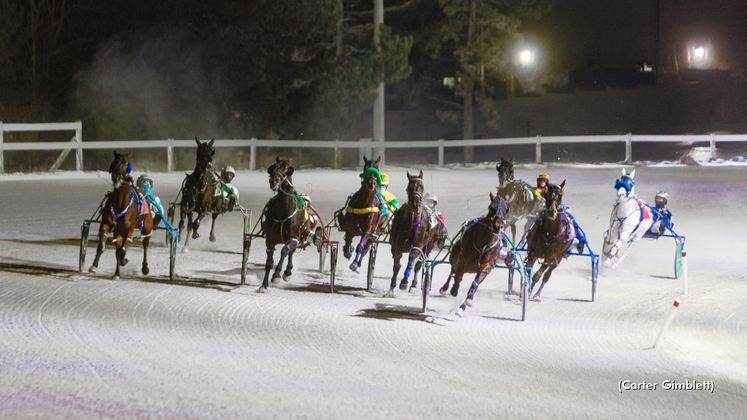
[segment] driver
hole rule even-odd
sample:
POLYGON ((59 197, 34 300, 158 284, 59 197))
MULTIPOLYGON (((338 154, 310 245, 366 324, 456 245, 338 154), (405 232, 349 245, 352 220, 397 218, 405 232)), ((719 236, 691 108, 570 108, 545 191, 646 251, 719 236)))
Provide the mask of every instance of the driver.
MULTIPOLYGON (((577 251, 580 255, 583 253, 585 245, 587 242, 584 232, 577 223, 569 207, 562 204, 560 211, 569 217, 575 229, 576 235, 574 239, 574 245, 576 245, 577 251)), ((544 199, 547 192, 547 187, 550 182, 548 174, 542 172, 537 179, 537 187, 535 190, 535 195, 537 199, 544 199)))
POLYGON ((388 206, 390 212, 393 213, 399 208, 398 203, 398 199, 394 195, 394 194, 388 191, 389 179, 388 175, 384 173, 380 173, 381 177, 381 183, 379 186, 379 193, 384 199, 388 206))
POLYGON ((549 182, 549 176, 545 173, 540 173, 537 179, 537 186, 534 191, 536 200, 544 199, 544 197, 547 192, 547 186, 549 182))
POLYGON ((221 176, 222 186, 221 191, 224 199, 228 201, 227 210, 232 212, 237 202, 239 197, 239 193, 237 188, 233 185, 231 183, 235 176, 235 171, 233 167, 229 165, 222 168, 221 172, 221 176))
POLYGON ((142 192, 144 197, 156 208, 158 212, 153 219, 153 227, 157 227, 162 219, 164 223, 169 229, 173 229, 169 222, 163 217, 164 212, 161 203, 160 198, 151 192, 153 185, 153 181, 149 174, 143 173, 137 178, 136 187, 142 192))
POLYGON ((655 196, 655 206, 653 214, 654 222, 648 232, 654 235, 661 235, 665 233, 667 226, 671 229, 673 226, 673 217, 671 211, 665 208, 667 206, 669 197, 668 193, 664 191, 658 191, 655 196))

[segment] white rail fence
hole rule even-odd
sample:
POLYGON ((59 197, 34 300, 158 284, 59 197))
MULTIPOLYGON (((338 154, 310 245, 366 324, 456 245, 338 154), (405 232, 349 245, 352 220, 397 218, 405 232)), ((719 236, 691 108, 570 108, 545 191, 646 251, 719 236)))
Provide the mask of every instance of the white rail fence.
MULTIPOLYGON (((625 143, 625 163, 633 163, 632 143, 641 142, 677 143, 684 142, 705 142, 710 144, 710 155, 715 158, 717 142, 747 142, 747 134, 735 135, 710 134, 702 135, 644 135, 626 134, 621 135, 577 136, 562 136, 461 140, 399 141, 379 141, 375 142, 370 139, 355 141, 326 140, 320 141, 241 139, 216 139, 213 147, 244 147, 250 149, 250 170, 256 169, 257 147, 300 148, 325 148, 333 150, 335 167, 339 169, 342 149, 358 149, 360 155, 373 156, 374 151, 384 157, 386 149, 438 148, 438 166, 444 166, 444 152, 446 148, 459 148, 471 146, 481 146, 535 145, 535 163, 542 163, 542 144, 601 143, 625 143)), ((195 147, 194 140, 173 140, 90 141, 82 142, 82 123, 78 121, 71 123, 8 124, 0 123, 0 173, 4 173, 4 151, 41 150, 60 150, 66 153, 72 150, 76 151, 76 171, 83 171, 83 149, 118 149, 167 148, 167 170, 172 173, 174 164, 174 147, 191 148, 195 147), (68 142, 3 142, 3 133, 20 131, 75 131, 74 137, 68 142)))

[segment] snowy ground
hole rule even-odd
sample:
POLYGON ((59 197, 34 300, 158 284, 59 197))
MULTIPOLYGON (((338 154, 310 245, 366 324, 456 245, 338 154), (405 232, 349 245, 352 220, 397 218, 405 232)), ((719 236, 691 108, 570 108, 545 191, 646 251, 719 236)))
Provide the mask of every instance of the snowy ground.
MULTIPOLYGON (((168 252, 161 232, 149 252, 151 275, 140 275, 141 247, 132 247, 122 280, 111 281, 115 257, 111 247, 104 253, 98 275, 77 272, 80 227, 110 187, 105 173, 1 176, 0 183, 0 418, 548 418, 743 418, 747 408, 747 316, 744 251, 747 241, 744 218, 746 167, 674 167, 638 167, 636 193, 647 202, 661 189, 668 190, 677 232, 687 236, 689 290, 660 346, 651 347, 682 286, 673 276, 674 240, 642 241, 617 271, 601 271, 596 302, 591 303, 590 258, 572 257, 562 262, 537 302, 530 302, 525 323, 518 299, 506 297, 506 271, 496 269, 485 282, 462 319, 452 315, 468 289, 464 283, 459 298, 431 296, 428 314, 420 313, 421 295, 398 292, 394 299, 382 298, 392 272, 389 248, 382 244, 376 266, 375 292, 365 291, 365 276, 352 273, 340 257, 337 294, 328 293, 328 273, 318 273, 318 254, 313 247, 297 254, 295 277, 264 296, 256 293, 265 259, 264 244, 253 242, 249 286, 239 286, 243 223, 239 212, 218 218, 217 243, 207 241, 209 223, 204 223, 190 253, 177 255, 177 281, 168 281, 168 252), (712 381, 713 391, 665 390, 667 381, 712 381), (625 390, 643 382, 657 386, 655 390, 625 390)), ((620 167, 521 166, 516 176, 531 182, 540 171, 547 171, 555 182, 567 179, 565 201, 589 236, 593 250, 599 252, 614 197, 613 184, 620 167)), ((450 231, 455 234, 462 222, 484 213, 498 179, 492 165, 472 168, 424 169, 427 189, 437 193, 450 231)), ((357 171, 297 170, 293 177, 298 190, 312 194, 313 204, 327 221, 359 183, 357 171)), ((239 172, 235 181, 242 194, 241 203, 258 213, 270 195, 266 172, 239 172)), ((174 198, 184 175, 154 174, 155 190, 166 204, 174 198)), ((391 191, 404 199, 405 168, 384 168, 392 180, 391 191)), ((439 286, 448 274, 444 265, 436 271, 434 282, 439 286)), ((90 244, 86 266, 92 262, 95 243, 90 244)))

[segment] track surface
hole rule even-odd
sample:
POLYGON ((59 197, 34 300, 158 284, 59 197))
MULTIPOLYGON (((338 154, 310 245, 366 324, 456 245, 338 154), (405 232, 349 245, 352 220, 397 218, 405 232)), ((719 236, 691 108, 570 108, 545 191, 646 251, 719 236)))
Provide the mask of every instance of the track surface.
MULTIPOLYGON (((379 246, 374 293, 365 291, 365 275, 353 274, 340 256, 337 294, 328 294, 328 273, 318 273, 318 255, 313 247, 297 254, 293 279, 262 295, 256 293, 265 259, 263 242, 252 242, 249 286, 239 286, 243 222, 238 212, 218 218, 216 243, 208 242, 209 221, 205 221, 188 254, 178 254, 176 281, 168 281, 168 253, 162 232, 155 237, 149 256, 151 275, 140 275, 141 247, 132 247, 121 281, 112 281, 114 254, 109 246, 95 275, 77 272, 79 230, 109 187, 104 174, 0 176, 0 418, 548 418, 742 418, 747 410, 747 310, 743 251, 747 246, 743 221, 745 168, 638 168, 636 193, 648 202, 659 189, 669 190, 676 231, 687 236, 689 292, 659 348, 651 347, 674 299, 682 294, 681 282, 673 278, 674 242, 670 239, 641 242, 616 272, 601 270, 596 302, 591 303, 590 258, 573 257, 563 261, 544 290, 541 302, 530 302, 526 322, 520 322, 521 306, 517 297, 506 297, 506 271, 493 270, 462 319, 452 315, 472 282, 466 275, 459 298, 431 297, 427 314, 420 313, 420 295, 398 291, 394 299, 382 298, 392 272, 388 245, 379 246), (662 381, 713 381, 715 391, 665 391, 662 381), (620 391, 620 381, 657 383, 656 391, 620 391)), ((532 181, 538 172, 549 172, 554 182, 567 181, 565 198, 598 253, 608 223, 619 167, 529 167, 518 168, 516 177, 532 181)), ((424 169, 427 190, 435 190, 452 235, 464 222, 484 213, 498 178, 490 166, 467 169, 424 169)), ((311 192, 314 206, 328 220, 360 182, 356 171, 297 170, 293 179, 300 192, 311 192)), ((270 195, 265 172, 240 172, 236 180, 242 204, 259 212, 270 195)), ((184 174, 155 174, 155 191, 166 205, 175 196, 184 174)), ((388 169, 393 193, 404 199, 405 169, 388 169)), ((440 287, 449 270, 443 265, 435 272, 434 288, 440 287)), ((86 267, 92 262, 96 242, 89 245, 86 267)))

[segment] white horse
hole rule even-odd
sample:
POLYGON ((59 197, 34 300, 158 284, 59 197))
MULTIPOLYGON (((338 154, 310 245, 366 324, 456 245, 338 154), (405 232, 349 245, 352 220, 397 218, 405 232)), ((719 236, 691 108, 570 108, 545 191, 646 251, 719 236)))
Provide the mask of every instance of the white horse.
POLYGON ((611 214, 609 230, 604 233, 603 258, 603 264, 607 267, 616 268, 625 257, 649 229, 653 223, 651 212, 647 205, 636 198, 634 194, 632 182, 635 174, 635 169, 628 175, 623 168, 623 177, 617 185, 621 184, 623 178, 629 178, 630 191, 621 185, 617 190, 618 199, 614 204, 611 214))

